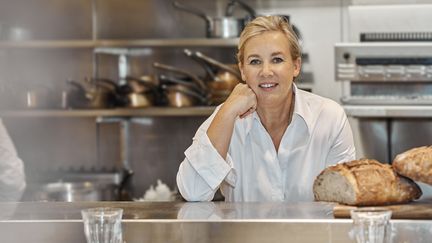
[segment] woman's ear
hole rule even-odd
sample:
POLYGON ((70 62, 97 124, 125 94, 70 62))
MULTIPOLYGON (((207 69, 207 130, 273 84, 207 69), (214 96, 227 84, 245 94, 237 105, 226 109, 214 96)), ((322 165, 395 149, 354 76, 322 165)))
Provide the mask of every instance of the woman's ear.
POLYGON ((293 61, 294 68, 293 72, 294 70, 293 74, 294 78, 298 77, 300 73, 301 67, 301 59, 300 57, 298 58, 297 59, 293 61))
POLYGON ((243 82, 246 82, 246 77, 244 73, 243 66, 243 64, 239 62, 238 65, 240 71, 241 77, 243 82))

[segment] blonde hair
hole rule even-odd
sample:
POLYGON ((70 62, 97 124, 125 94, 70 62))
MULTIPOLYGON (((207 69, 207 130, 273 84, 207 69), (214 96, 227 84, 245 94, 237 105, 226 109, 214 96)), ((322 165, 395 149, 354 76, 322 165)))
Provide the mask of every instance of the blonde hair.
POLYGON ((244 48, 247 41, 253 37, 254 37, 268 31, 279 31, 285 34, 288 40, 290 49, 290 53, 293 61, 301 57, 301 49, 299 44, 297 35, 296 35, 291 26, 284 17, 278 16, 261 16, 256 18, 252 21, 248 23, 242 32, 240 36, 237 55, 237 59, 240 64, 243 64, 244 52, 244 48))

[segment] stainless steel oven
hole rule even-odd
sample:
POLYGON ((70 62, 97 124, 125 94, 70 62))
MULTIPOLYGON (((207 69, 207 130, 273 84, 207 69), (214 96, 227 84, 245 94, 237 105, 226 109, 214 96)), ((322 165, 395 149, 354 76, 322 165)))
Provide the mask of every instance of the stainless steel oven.
POLYGON ((390 163, 396 154, 413 147, 432 144, 432 24, 432 4, 381 5, 362 6, 350 6, 348 10, 349 26, 349 42, 335 44, 335 79, 342 82, 343 89, 341 100, 348 115, 358 119, 360 139, 364 156, 390 163))

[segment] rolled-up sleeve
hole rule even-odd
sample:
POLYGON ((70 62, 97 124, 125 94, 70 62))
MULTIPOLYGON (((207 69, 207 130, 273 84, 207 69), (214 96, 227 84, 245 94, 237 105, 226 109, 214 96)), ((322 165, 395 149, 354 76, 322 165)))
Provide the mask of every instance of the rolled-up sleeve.
POLYGON ((192 144, 185 152, 185 158, 180 165, 177 175, 177 186, 182 196, 189 201, 208 201, 212 200, 216 191, 224 180, 232 187, 235 183, 235 175, 233 167, 233 163, 230 155, 228 155, 226 160, 222 158, 209 139, 206 132, 214 117, 214 113, 210 118, 205 121, 198 130, 194 138, 192 144))
POLYGON ((326 166, 333 165, 338 163, 350 161, 355 159, 355 149, 353 136, 351 128, 349 122, 345 113, 342 108, 339 108, 336 122, 334 124, 332 132, 332 141, 329 153, 326 162, 326 166))

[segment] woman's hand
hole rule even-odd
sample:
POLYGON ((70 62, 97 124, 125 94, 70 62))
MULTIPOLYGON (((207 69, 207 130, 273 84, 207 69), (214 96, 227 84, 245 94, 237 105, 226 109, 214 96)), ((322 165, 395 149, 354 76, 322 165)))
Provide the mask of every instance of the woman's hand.
POLYGON ((254 112, 257 106, 257 98, 255 94, 249 86, 245 84, 238 84, 233 90, 218 112, 215 116, 208 129, 207 134, 211 142, 221 156, 226 159, 227 154, 229 145, 233 131, 235 121, 238 117, 243 118, 250 114, 254 112))
POLYGON ((257 99, 255 94, 251 88, 246 84, 239 83, 241 84, 236 85, 232 92, 224 103, 223 108, 224 110, 228 110, 237 117, 243 118, 247 116, 255 111, 257 106, 257 99))

